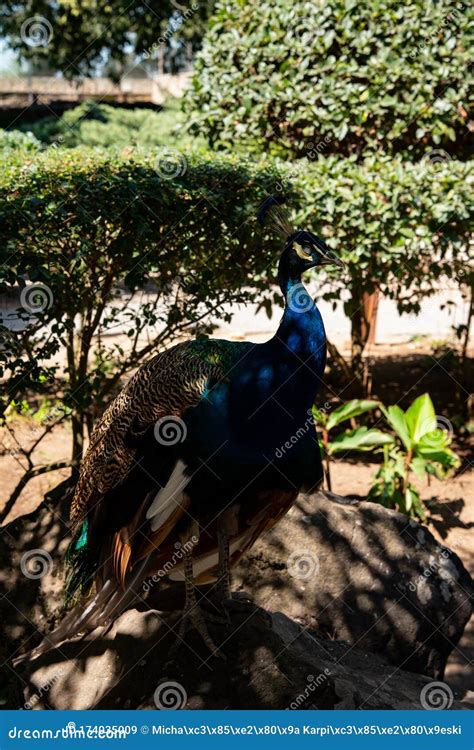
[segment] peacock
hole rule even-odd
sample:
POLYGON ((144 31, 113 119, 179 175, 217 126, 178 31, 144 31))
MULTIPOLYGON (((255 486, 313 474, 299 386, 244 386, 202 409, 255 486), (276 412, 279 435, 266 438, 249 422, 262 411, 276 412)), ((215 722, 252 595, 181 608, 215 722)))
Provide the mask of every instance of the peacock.
POLYGON ((268 217, 285 241, 278 268, 278 282, 285 301, 284 313, 275 335, 266 343, 238 342, 210 338, 185 341, 159 353, 141 366, 105 411, 95 427, 83 463, 70 510, 74 534, 67 555, 66 599, 70 610, 56 629, 27 657, 34 658, 71 637, 109 623, 144 594, 143 583, 151 577, 163 587, 179 582, 185 587, 185 601, 179 636, 183 638, 188 628, 194 627, 214 654, 219 654, 206 626, 206 618, 196 596, 196 586, 213 583, 223 609, 231 602, 230 570, 255 541, 288 511, 300 491, 312 491, 322 480, 322 465, 311 410, 325 371, 326 337, 321 314, 302 282, 302 275, 310 269, 343 264, 322 239, 308 231, 294 230, 282 197, 271 196, 262 204, 257 218, 262 225, 268 217))

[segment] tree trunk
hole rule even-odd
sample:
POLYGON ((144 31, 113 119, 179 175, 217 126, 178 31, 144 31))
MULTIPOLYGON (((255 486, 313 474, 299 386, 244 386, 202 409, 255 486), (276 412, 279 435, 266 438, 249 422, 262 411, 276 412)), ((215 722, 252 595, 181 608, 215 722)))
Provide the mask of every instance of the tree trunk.
POLYGON ((79 415, 74 413, 71 415, 72 437, 72 465, 77 467, 80 463, 82 457, 84 441, 84 419, 79 415))
POLYGON ((363 360, 363 353, 367 344, 375 343, 377 313, 379 298, 379 290, 377 289, 372 293, 363 292, 362 298, 353 296, 353 303, 356 308, 351 317, 352 357, 352 367, 354 376, 362 383, 367 384, 368 379, 363 360))

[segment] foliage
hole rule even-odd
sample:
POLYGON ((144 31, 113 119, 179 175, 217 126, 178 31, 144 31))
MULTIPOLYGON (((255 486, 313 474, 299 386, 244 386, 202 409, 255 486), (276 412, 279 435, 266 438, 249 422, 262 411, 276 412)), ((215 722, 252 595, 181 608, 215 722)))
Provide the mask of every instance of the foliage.
POLYGON ((232 147, 239 142, 261 151, 271 148, 300 157, 316 149, 341 155, 362 154, 367 147, 386 153, 404 152, 405 157, 415 158, 434 149, 445 149, 461 158, 469 153, 466 128, 469 118, 470 52, 473 17, 472 6, 453 0, 410 0, 402 4, 397 0, 380 0, 376 3, 359 3, 354 0, 326 0, 322 2, 275 0, 256 3, 249 0, 220 0, 202 48, 198 55, 188 109, 195 114, 194 128, 216 146, 232 147))
MULTIPOLYGON (((445 277, 469 283, 469 244, 473 229, 474 179, 471 163, 449 162, 435 165, 427 159, 416 165, 396 159, 368 158, 359 164, 354 160, 331 157, 312 163, 304 159, 293 165, 264 160, 261 166, 249 167, 232 157, 215 160, 211 156, 204 158, 203 188, 208 199, 202 206, 202 226, 195 225, 198 246, 206 243, 204 236, 221 236, 221 226, 209 227, 207 217, 213 206, 222 206, 222 217, 240 213, 239 201, 257 206, 258 196, 250 184, 233 194, 235 181, 248 170, 278 175, 267 189, 291 192, 299 226, 311 229, 326 238, 346 263, 346 272, 329 275, 331 283, 322 290, 321 297, 333 302, 343 300, 346 315, 351 318, 353 329, 353 351, 356 351, 358 313, 361 295, 378 290, 396 300, 399 311, 418 312, 422 298, 434 292, 438 281, 445 277), (211 190, 214 167, 217 176, 231 174, 229 185, 216 178, 216 188, 211 190)), ((45 209, 43 195, 46 165, 55 163, 58 174, 47 184, 51 207, 47 226, 61 238, 65 228, 61 219, 70 212, 80 224, 82 237, 96 236, 105 218, 97 211, 108 208, 110 179, 113 175, 114 195, 120 196, 113 226, 121 229, 134 245, 141 236, 147 234, 147 222, 141 228, 140 200, 132 224, 121 226, 129 220, 130 209, 121 215, 122 201, 131 200, 138 172, 140 185, 144 178, 142 161, 146 164, 147 200, 151 200, 149 191, 166 189, 161 200, 156 194, 154 209, 160 217, 168 191, 175 183, 159 177, 152 168, 158 168, 167 177, 167 150, 148 157, 111 157, 84 149, 72 155, 58 148, 56 157, 45 155, 37 162, 28 162, 21 153, 14 159, 10 157, 3 175, 8 210, 13 205, 11 195, 15 195, 19 172, 30 193, 25 205, 45 209), (81 204, 69 199, 64 209, 61 203, 71 184, 82 194, 86 212, 81 212, 81 204), (105 191, 98 190, 100 169, 105 169, 105 191), (92 182, 86 185, 90 173, 92 182)), ((15 230, 28 237, 38 218, 23 210, 14 217, 15 230)), ((171 149, 171 172, 181 173, 188 155, 171 149)), ((42 252, 49 253, 52 233, 36 234, 35 245, 45 244, 42 252)), ((173 222, 182 227, 180 211, 181 203, 173 211, 173 222)), ((192 187, 199 194, 201 187, 198 169, 192 187)), ((16 240, 6 234, 5 241, 16 247, 16 240)), ((254 274, 241 272, 246 284, 254 274)), ((216 268, 216 284, 223 271, 216 268)), ((190 176, 189 171, 183 178, 185 185, 190 176)), ((281 301, 277 292, 274 301, 281 301)))
POLYGON ((41 148, 41 143, 28 128, 28 132, 12 131, 7 131, 0 128, 0 153, 3 158, 12 156, 12 152, 19 152, 23 155, 26 151, 32 153, 37 151, 41 148))
POLYGON ((145 3, 125 0, 115 0, 111 3, 94 0, 28 0, 20 2, 10 0, 0 4, 0 29, 8 39, 11 46, 25 59, 38 66, 45 60, 52 70, 60 70, 68 79, 96 73, 99 67, 107 63, 110 71, 121 74, 125 63, 132 69, 137 61, 133 56, 147 53, 154 60, 163 49, 168 55, 187 42, 194 50, 199 47, 207 19, 214 6, 213 0, 202 0, 188 4, 173 0, 149 0, 145 3), (44 32, 39 27, 39 34, 44 33, 47 44, 29 45, 21 31, 34 16, 47 20, 44 32), (130 62, 130 49, 134 53, 130 62))
POLYGON ((384 461, 376 476, 374 484, 369 493, 369 499, 377 501, 388 507, 394 507, 408 515, 424 519, 425 515, 423 503, 419 491, 411 481, 412 473, 421 481, 431 475, 443 480, 449 472, 460 465, 459 457, 449 448, 451 440, 449 432, 439 427, 433 404, 429 395, 426 393, 416 399, 405 412, 398 406, 381 407, 387 421, 397 437, 397 444, 384 446, 384 461))
POLYGON ((119 385, 120 379, 160 347, 187 335, 203 335, 212 330, 212 320, 229 319, 227 303, 250 302, 264 296, 269 286, 269 272, 276 261, 274 243, 262 238, 253 219, 259 201, 273 190, 277 176, 273 170, 225 159, 180 154, 164 155, 160 152, 132 159, 84 149, 52 149, 0 172, 1 293, 16 291, 19 320, 16 331, 3 330, 2 373, 11 377, 2 384, 3 409, 33 393, 38 399, 61 393, 65 410, 71 413, 74 461, 78 460, 84 435, 119 385))
POLYGON ((355 427, 332 437, 330 433, 343 423, 378 407, 379 401, 354 399, 343 404, 339 407, 331 411, 321 410, 314 406, 313 413, 316 423, 320 425, 321 431, 321 444, 322 454, 325 461, 325 476, 328 489, 332 489, 331 483, 330 468, 331 457, 341 453, 347 453, 351 451, 368 452, 378 447, 394 442, 391 436, 377 429, 364 426, 355 427))
MULTIPOLYGON (((353 315, 359 291, 379 286, 384 293, 397 298, 400 309, 416 310, 422 296, 433 291, 433 280, 447 274, 463 279, 469 235, 472 230, 472 180, 468 163, 404 164, 397 159, 384 162, 326 159, 289 166, 266 158, 255 164, 232 156, 218 157, 164 148, 142 155, 139 149, 125 149, 121 154, 82 147, 77 149, 51 148, 39 154, 20 150, 9 153, 0 170, 0 229, 2 264, 0 290, 17 288, 27 300, 32 295, 34 315, 24 311, 19 314, 29 326, 20 334, 3 330, 0 354, 11 377, 9 391, 4 394, 4 407, 13 399, 21 401, 27 393, 51 399, 60 391, 73 424, 74 456, 79 454, 83 436, 118 387, 122 377, 158 348, 181 336, 205 333, 212 329, 211 320, 230 316, 224 303, 260 301, 270 306, 279 241, 258 231, 253 218, 261 198, 280 189, 291 189, 299 224, 322 234, 347 262, 347 270, 322 290, 325 299, 345 299, 346 314, 353 315), (119 331, 120 340, 107 338, 105 334, 119 331), (44 298, 47 308, 36 314, 37 308, 44 298)), ((365 435, 358 433, 351 438, 359 443, 365 435)))
POLYGON ((162 111, 158 112, 148 109, 129 109, 91 102, 85 102, 73 109, 67 111, 59 118, 55 116, 22 126, 22 130, 30 131, 37 140, 45 144, 66 147, 74 147, 82 145, 109 148, 141 147, 146 148, 162 145, 169 147, 195 145, 199 143, 185 134, 183 127, 183 116, 177 101, 169 100, 162 111))
POLYGON ((421 299, 435 292, 440 281, 447 278, 460 283, 472 284, 472 274, 469 270, 470 244, 473 230, 474 176, 471 162, 457 162, 433 163, 427 159, 415 164, 404 162, 399 158, 367 158, 360 164, 354 160, 330 157, 311 164, 303 159, 291 169, 292 184, 299 195, 300 225, 309 226, 327 238, 347 264, 346 274, 334 274, 333 286, 322 295, 328 300, 343 300, 345 313, 352 321, 352 365, 354 374, 359 374, 363 347, 362 333, 361 298, 378 290, 395 301, 400 312, 419 312, 421 299))

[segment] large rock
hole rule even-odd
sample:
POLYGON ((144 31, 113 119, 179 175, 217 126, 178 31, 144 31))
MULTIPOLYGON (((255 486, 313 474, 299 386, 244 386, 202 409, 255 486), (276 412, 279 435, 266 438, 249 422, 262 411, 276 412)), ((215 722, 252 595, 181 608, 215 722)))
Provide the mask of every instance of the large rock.
MULTIPOLYGON (((300 497, 296 508, 255 547, 236 572, 234 584, 250 592, 261 607, 250 616, 234 614, 231 629, 211 625, 211 631, 227 656, 227 663, 210 658, 197 635, 192 632, 176 658, 170 659, 169 652, 177 613, 157 614, 182 605, 182 588, 167 592, 153 591, 149 603, 153 611, 131 610, 120 617, 108 633, 97 631, 82 642, 69 643, 36 661, 17 667, 18 679, 10 664, 4 668, 0 704, 9 707, 49 705, 56 708, 103 707, 153 707, 153 693, 158 682, 176 681, 186 688, 189 707, 285 707, 296 702, 308 707, 420 707, 420 692, 428 680, 390 667, 389 663, 439 678, 449 651, 459 638, 470 611, 471 580, 456 555, 437 544, 427 529, 396 513, 369 503, 344 504, 341 498, 318 496, 300 497)), ((0 646, 1 661, 35 646, 60 616, 62 593, 61 561, 68 541, 67 500, 50 499, 32 514, 17 519, 2 530, 0 537, 0 611, 4 633, 0 646)))
POLYGON ((177 629, 176 615, 165 616, 155 611, 141 612, 132 609, 122 615, 108 633, 94 632, 84 641, 66 644, 21 669, 26 709, 110 709, 114 708, 149 709, 169 707, 170 703, 187 709, 324 709, 417 709, 435 705, 448 708, 462 708, 448 685, 390 667, 383 659, 310 634, 284 615, 256 608, 233 613, 229 625, 209 624, 210 632, 226 659, 211 656, 197 634, 191 632, 175 655, 170 656, 177 629))
MULTIPOLYGON (((34 512, 16 519, 6 526, 0 528, 0 619, 2 631, 0 642, 0 657, 2 665, 17 655, 21 650, 34 645, 41 639, 41 634, 50 630, 59 616, 63 597, 63 585, 62 562, 68 543, 69 533, 67 520, 69 499, 67 494, 53 491, 52 495, 34 512)), ((18 704, 17 683, 9 666, 1 668, 0 706, 14 707, 18 704)))
POLYGON ((390 663, 408 670, 441 678, 449 655, 457 643, 471 615, 473 587, 472 580, 457 555, 437 542, 427 528, 399 513, 370 502, 353 503, 333 495, 317 493, 311 496, 300 495, 295 506, 251 551, 241 563, 234 576, 234 581, 251 594, 259 605, 270 610, 280 610, 307 627, 370 652, 382 654, 390 663))

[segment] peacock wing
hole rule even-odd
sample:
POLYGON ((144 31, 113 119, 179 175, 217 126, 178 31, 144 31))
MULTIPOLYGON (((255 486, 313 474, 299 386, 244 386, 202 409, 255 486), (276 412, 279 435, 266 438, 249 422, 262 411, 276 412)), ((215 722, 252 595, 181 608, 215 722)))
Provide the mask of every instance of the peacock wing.
MULTIPOLYGON (((223 379, 235 355, 236 348, 243 344, 214 340, 198 340, 177 345, 157 355, 140 367, 127 384, 105 411, 93 430, 89 447, 81 464, 80 475, 71 507, 71 520, 75 526, 83 519, 88 509, 125 479, 140 451, 140 438, 161 419, 168 417, 181 417, 186 410, 198 404, 209 385, 223 379)), ((157 453, 161 446, 157 443, 157 453)))

